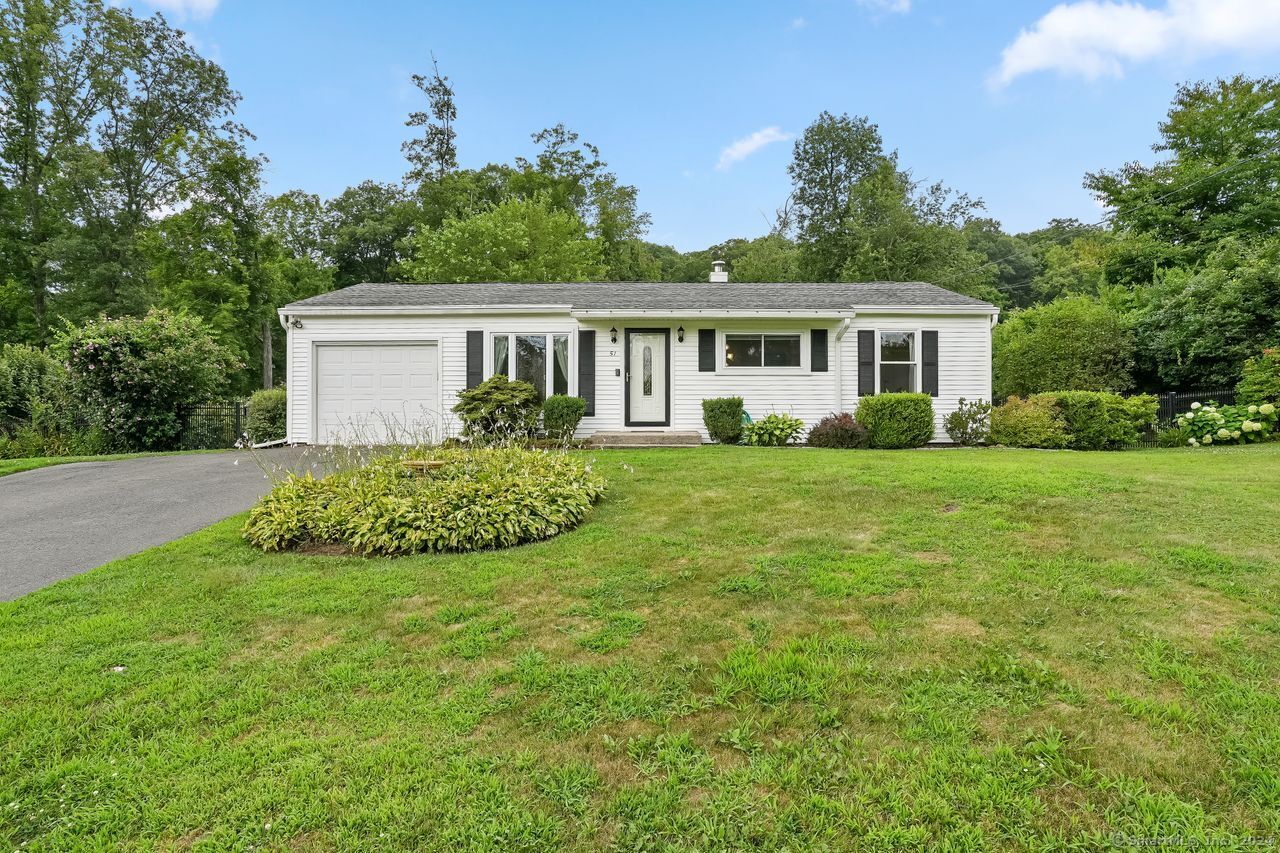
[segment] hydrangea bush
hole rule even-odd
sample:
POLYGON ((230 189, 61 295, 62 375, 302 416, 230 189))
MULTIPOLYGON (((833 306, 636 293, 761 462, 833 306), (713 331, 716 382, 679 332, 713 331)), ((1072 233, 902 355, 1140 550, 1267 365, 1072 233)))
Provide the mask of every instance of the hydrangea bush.
POLYGON ((1275 433, 1277 418, 1276 404, 1270 403, 1230 406, 1221 406, 1211 402, 1204 404, 1192 403, 1190 411, 1178 417, 1177 424, 1189 432, 1188 445, 1195 447, 1217 444, 1237 444, 1252 443, 1270 440, 1275 433))

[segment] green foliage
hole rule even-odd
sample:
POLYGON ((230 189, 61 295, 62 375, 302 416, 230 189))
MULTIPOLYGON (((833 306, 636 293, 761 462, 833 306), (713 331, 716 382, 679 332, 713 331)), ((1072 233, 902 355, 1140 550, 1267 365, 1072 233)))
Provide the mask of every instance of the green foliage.
POLYGON ((1268 441, 1277 435, 1277 405, 1272 403, 1220 406, 1212 402, 1207 404, 1193 403, 1190 410, 1177 418, 1177 425, 1190 433, 1189 446, 1200 446, 1216 444, 1241 444, 1268 441))
POLYGON ((542 410, 544 429, 548 437, 558 441, 570 440, 586 412, 586 402, 583 398, 564 395, 552 395, 543 403, 542 410))
POLYGON ((703 399, 702 404, 704 424, 709 435, 713 440, 722 444, 738 444, 743 435, 745 410, 742 397, 727 397, 725 398, 703 399))
POLYGON ((989 440, 995 444, 1012 447, 1058 449, 1067 447, 1070 441, 1064 418, 1052 400, 1042 396, 1024 399, 1015 395, 992 410, 989 440))
POLYGON ((76 395, 100 416, 102 428, 113 445, 132 450, 173 449, 192 407, 217 397, 226 387, 228 374, 239 366, 232 354, 215 341, 202 321, 188 314, 154 310, 144 317, 102 318, 79 328, 69 328, 60 334, 56 347, 66 358, 76 395))
POLYGON ((1236 387, 1237 401, 1242 404, 1273 402, 1280 402, 1280 348, 1270 348, 1264 350, 1260 355, 1252 357, 1244 363, 1241 380, 1236 387))
POLYGON ((744 251, 729 267, 734 281, 745 282, 792 282, 804 280, 800 267, 800 251, 796 244, 782 234, 770 234, 747 243, 744 251))
POLYGON ((833 413, 823 418, 808 431, 807 440, 809 446, 831 448, 860 448, 868 446, 869 438, 867 429, 850 413, 833 413))
POLYGON ((804 428, 804 422, 800 419, 785 413, 772 412, 760 419, 747 424, 743 428, 741 438, 742 443, 753 446, 766 446, 775 447, 790 444, 804 428))
POLYGON ((993 356, 994 390, 998 397, 1069 389, 1123 391, 1131 388, 1135 346, 1133 331, 1121 316, 1098 301, 1087 297, 1069 297, 1044 305, 1012 312, 993 331, 993 356))
POLYGON ((1240 378, 1241 365, 1264 347, 1280 345, 1280 237, 1262 241, 1246 242, 1233 239, 1223 239, 1196 269, 1172 269, 1151 287, 1138 314, 1137 328, 1143 361, 1166 387, 1191 390, 1234 386, 1240 378))
POLYGON ((972 446, 985 443, 990 433, 990 419, 992 407, 989 402, 978 400, 971 403, 960 397, 956 409, 949 413, 944 420, 945 429, 954 443, 963 446, 972 446))
POLYGON ((465 435, 486 439, 498 439, 529 436, 534 432, 541 409, 537 391, 532 384, 518 380, 510 380, 504 375, 498 374, 474 387, 460 392, 453 410, 462 419, 465 435))
POLYGON ((250 441, 257 444, 286 438, 287 429, 287 392, 285 388, 259 390, 250 397, 248 405, 247 431, 250 441))
POLYGON ((886 393, 862 398, 855 413, 857 421, 867 428, 870 447, 880 449, 895 449, 920 447, 932 440, 934 433, 934 419, 931 395, 915 393, 886 393))
POLYGON ((48 398, 65 373, 63 365, 44 350, 18 344, 0 345, 0 433, 31 420, 34 406, 40 401, 48 398))
POLYGON ((1035 395, 1034 399, 1052 404, 1060 414, 1069 438, 1067 447, 1078 450, 1114 450, 1136 443, 1143 432, 1154 426, 1159 403, 1153 395, 1138 395, 1126 398, 1109 392, 1069 391, 1035 395))
POLYGON ((315 479, 309 473, 282 481, 252 509, 242 532, 247 541, 264 550, 280 550, 309 542, 342 545, 361 555, 398 555, 427 552, 489 550, 549 538, 577 526, 604 492, 604 482, 585 461, 568 455, 511 448, 436 450, 414 457, 445 461, 445 466, 425 476, 415 476, 395 457, 386 457, 362 468, 315 479))
POLYGON ((407 276, 423 282, 476 282, 499 281, 522 282, 586 281, 603 278, 604 272, 600 242, 588 236, 586 227, 576 213, 556 208, 547 196, 541 194, 531 199, 508 198, 491 209, 465 218, 450 218, 438 229, 424 231, 410 240, 413 250, 412 257, 403 264, 407 276))

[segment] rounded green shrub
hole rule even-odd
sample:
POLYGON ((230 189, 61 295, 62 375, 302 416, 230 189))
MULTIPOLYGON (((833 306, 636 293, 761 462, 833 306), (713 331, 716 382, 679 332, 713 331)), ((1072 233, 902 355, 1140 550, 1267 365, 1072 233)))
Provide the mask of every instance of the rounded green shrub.
POLYGON ((959 398, 957 408, 949 413, 944 420, 944 427, 952 441, 961 446, 972 446, 981 444, 987 441, 990 431, 991 404, 980 399, 970 403, 964 398, 959 398))
POLYGON ((744 426, 744 405, 742 397, 727 397, 723 398, 706 399, 702 401, 704 424, 710 437, 721 444, 738 444, 742 437, 744 426))
POLYGON ((586 411, 586 402, 583 398, 564 395, 554 395, 547 398, 542 407, 544 429, 548 437, 556 441, 566 441, 572 438, 586 411))
POLYGON ((810 429, 807 438, 808 445, 816 447, 849 449, 866 447, 869 440, 867 429, 849 413, 832 413, 822 419, 810 429))
POLYGON ((931 395, 919 393, 886 393, 862 398, 855 414, 856 420, 867 428, 870 447, 880 449, 898 449, 925 446, 934 436, 934 420, 931 395))
POLYGON ((1112 450, 1135 444, 1145 430, 1154 426, 1158 409, 1158 400, 1152 395, 1136 395, 1128 398, 1109 392, 1083 391, 1066 391, 1034 395, 1033 399, 1042 400, 1056 408, 1062 419, 1069 437, 1067 447, 1078 450, 1112 450))
POLYGON ((256 391, 249 399, 246 429, 251 443, 260 443, 279 440, 286 438, 287 391, 283 388, 256 391))
POLYGON ((774 412, 761 419, 744 425, 742 433, 742 443, 753 446, 784 446, 792 442, 805 426, 802 420, 788 414, 774 412))
POLYGON ((383 457, 370 465, 316 479, 309 474, 289 477, 275 486, 252 510, 242 532, 247 541, 264 550, 275 551, 310 543, 339 545, 361 555, 399 555, 426 552, 471 551, 501 548, 549 538, 577 526, 604 492, 605 485, 586 460, 569 455, 508 447, 473 449, 440 449, 416 452, 410 457, 383 457), (407 458, 438 460, 445 465, 421 477, 401 463, 407 458))
POLYGON ((504 375, 498 374, 474 387, 461 392, 452 411, 460 416, 466 436, 484 439, 499 439, 511 437, 525 437, 534 433, 541 408, 537 390, 532 384, 519 380, 510 380, 504 375))
POLYGON ((1011 447, 1056 449, 1067 448, 1071 439, 1060 411, 1046 394, 1031 398, 1009 397, 1006 402, 992 410, 989 440, 995 444, 1011 447))

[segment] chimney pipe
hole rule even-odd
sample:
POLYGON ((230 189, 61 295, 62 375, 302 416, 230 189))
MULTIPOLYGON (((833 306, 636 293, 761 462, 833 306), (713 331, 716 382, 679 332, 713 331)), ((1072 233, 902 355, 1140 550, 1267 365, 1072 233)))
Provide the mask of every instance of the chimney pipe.
POLYGON ((726 262, 722 260, 713 261, 712 268, 709 278, 709 283, 727 283, 729 280, 729 274, 726 269, 726 262))

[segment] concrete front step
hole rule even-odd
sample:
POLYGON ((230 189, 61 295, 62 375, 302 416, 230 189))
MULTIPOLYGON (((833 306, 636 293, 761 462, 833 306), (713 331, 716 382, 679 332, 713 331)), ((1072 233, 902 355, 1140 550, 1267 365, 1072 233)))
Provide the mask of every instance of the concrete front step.
POLYGON ((588 439, 589 446, 600 448, 682 447, 696 447, 701 445, 702 441, 700 433, 693 431, 662 432, 624 431, 597 432, 588 439))

